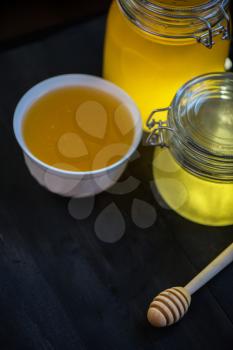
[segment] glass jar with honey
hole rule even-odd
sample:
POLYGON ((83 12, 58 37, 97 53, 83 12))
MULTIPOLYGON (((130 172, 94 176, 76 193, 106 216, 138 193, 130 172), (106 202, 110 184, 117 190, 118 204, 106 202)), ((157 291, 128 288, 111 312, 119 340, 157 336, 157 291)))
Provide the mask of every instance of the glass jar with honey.
POLYGON ((149 0, 114 0, 110 10, 107 26, 104 59, 104 77, 117 84, 129 93, 141 110, 145 130, 146 128, 146 118, 154 106, 155 101, 160 106, 168 105, 178 88, 191 78, 203 74, 216 71, 224 71, 224 64, 229 52, 230 20, 228 9, 230 0, 149 0))
POLYGON ((147 142, 151 145, 156 146, 153 164, 153 171, 156 186, 161 196, 169 206, 185 218, 201 224, 217 226, 233 225, 233 73, 214 73, 197 77, 185 84, 177 93, 169 107, 153 111, 147 123, 148 128, 152 130, 147 142), (159 116, 167 112, 167 120, 163 121, 159 116))

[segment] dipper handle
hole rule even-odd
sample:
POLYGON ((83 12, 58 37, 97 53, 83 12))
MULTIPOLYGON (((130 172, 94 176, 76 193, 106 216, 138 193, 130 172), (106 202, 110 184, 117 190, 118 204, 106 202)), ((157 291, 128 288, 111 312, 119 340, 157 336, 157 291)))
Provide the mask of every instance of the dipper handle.
POLYGON ((202 287, 220 272, 232 262, 233 262, 233 243, 226 249, 214 260, 201 272, 191 281, 185 286, 185 288, 189 293, 191 295, 193 294, 202 287))

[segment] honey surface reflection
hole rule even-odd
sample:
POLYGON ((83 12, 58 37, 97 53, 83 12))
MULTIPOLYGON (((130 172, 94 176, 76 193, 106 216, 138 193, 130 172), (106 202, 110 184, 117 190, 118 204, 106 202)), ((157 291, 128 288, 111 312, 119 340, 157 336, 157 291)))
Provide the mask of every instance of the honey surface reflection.
POLYGON ((135 134, 135 129, 133 119, 127 107, 121 103, 118 99, 104 92, 90 88, 76 87, 59 89, 47 94, 34 103, 29 109, 25 118, 23 129, 25 142, 32 154, 45 163, 52 166, 66 170, 77 171, 90 171, 104 168, 120 160, 128 151, 133 142, 135 134))

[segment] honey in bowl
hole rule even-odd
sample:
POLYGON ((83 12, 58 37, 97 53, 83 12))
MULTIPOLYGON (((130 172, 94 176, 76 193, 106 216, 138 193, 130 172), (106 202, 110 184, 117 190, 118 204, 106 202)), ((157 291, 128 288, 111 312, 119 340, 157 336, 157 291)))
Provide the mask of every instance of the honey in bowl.
POLYGON ((115 97, 103 91, 87 87, 67 87, 60 88, 46 94, 36 101, 28 110, 24 118, 23 131, 23 135, 26 145, 32 154, 41 161, 49 165, 62 170, 87 172, 102 169, 117 162, 127 154, 134 141, 135 133, 135 127, 133 119, 129 110, 122 102, 115 97))

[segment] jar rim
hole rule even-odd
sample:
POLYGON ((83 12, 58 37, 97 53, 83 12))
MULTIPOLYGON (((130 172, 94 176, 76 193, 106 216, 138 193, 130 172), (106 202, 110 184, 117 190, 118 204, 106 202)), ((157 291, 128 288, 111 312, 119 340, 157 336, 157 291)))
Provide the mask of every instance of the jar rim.
MULTIPOLYGON (((229 0, 213 0, 201 5, 184 7, 180 8, 169 6, 162 6, 148 0, 117 0, 120 8, 129 20, 142 30, 148 33, 162 38, 183 39, 194 39, 205 44, 206 37, 204 36, 211 30, 210 36, 222 33, 228 40, 230 36, 230 29, 229 31, 230 21, 229 16, 227 13, 229 6, 229 0), (228 32, 226 35, 226 29, 222 23, 223 20, 227 20, 227 28, 228 32)), ((210 43, 207 42, 206 46, 212 46, 212 38, 210 43)))
POLYGON ((210 0, 207 2, 203 2, 202 4, 182 6, 169 5, 169 6, 165 4, 163 6, 159 1, 155 2, 154 2, 147 0, 143 0, 143 5, 148 8, 153 8, 153 9, 158 11, 165 10, 173 12, 181 13, 181 14, 185 12, 196 12, 210 9, 216 6, 216 5, 220 5, 222 4, 225 8, 226 4, 230 1, 226 0, 210 0))

